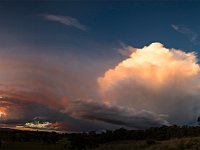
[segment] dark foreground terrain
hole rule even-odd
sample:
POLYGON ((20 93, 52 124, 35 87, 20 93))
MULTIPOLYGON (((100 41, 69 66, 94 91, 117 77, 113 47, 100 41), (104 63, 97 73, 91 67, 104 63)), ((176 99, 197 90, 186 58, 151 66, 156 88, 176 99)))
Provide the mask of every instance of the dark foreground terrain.
MULTIPOLYGON (((175 139, 163 141, 157 141, 153 144, 149 144, 148 142, 143 140, 139 141, 125 141, 111 142, 104 144, 103 144, 96 148, 93 149, 96 150, 199 150, 200 148, 200 137, 194 137, 190 138, 185 138, 175 139)), ((66 150, 64 149, 69 150, 74 148, 66 147, 65 147, 64 143, 50 144, 41 143, 35 142, 16 142, 14 143, 10 142, 12 143, 7 143, 0 148, 0 149, 5 150, 66 150)))
POLYGON ((88 149, 103 150, 200 150, 200 127, 195 127, 181 126, 183 127, 175 126, 164 126, 157 128, 152 128, 145 130, 133 130, 119 129, 112 131, 108 130, 104 132, 98 134, 93 131, 85 133, 72 133, 70 134, 66 133, 61 134, 53 132, 26 131, 3 129, 0 130, 0 149, 5 150, 84 150, 88 149))

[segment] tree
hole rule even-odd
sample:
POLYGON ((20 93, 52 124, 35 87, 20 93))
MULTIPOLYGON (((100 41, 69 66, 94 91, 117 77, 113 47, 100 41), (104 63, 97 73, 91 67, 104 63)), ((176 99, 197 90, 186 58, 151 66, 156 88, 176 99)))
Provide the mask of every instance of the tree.
POLYGON ((200 125, 200 115, 197 119, 198 124, 200 125))

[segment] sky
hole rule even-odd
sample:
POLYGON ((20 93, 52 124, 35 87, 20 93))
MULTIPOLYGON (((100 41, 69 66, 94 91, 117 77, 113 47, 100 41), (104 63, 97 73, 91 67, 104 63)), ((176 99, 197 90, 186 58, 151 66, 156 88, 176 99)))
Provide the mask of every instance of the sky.
POLYGON ((199 66, 200 34, 200 23, 199 19, 200 7, 200 2, 196 1, 162 0, 122 1, 38 1, 0 1, 0 127, 5 127, 26 130, 36 130, 77 132, 94 130, 99 131, 107 129, 116 129, 121 127, 129 129, 145 129, 150 127, 175 124, 182 125, 197 125, 196 119, 200 114, 200 70, 199 66))

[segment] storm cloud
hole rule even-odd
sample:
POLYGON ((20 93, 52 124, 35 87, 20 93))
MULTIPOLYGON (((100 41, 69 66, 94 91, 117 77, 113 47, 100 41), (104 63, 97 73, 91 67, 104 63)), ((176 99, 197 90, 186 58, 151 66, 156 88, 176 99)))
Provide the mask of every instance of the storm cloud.
POLYGON ((73 57, 66 62, 61 62, 53 57, 37 56, 26 57, 22 56, 13 56, 9 54, 0 55, 0 120, 1 126, 6 125, 10 125, 21 128, 55 130, 79 131, 94 130, 113 129, 122 127, 134 129, 144 129, 148 127, 175 124, 187 124, 195 121, 200 112, 200 96, 199 92, 200 88, 199 64, 197 62, 196 54, 193 52, 187 53, 181 50, 171 49, 166 48, 160 43, 153 43, 142 48, 134 48, 128 45, 128 53, 121 58, 124 59, 113 67, 113 63, 107 64, 103 61, 101 66, 99 60, 77 59, 73 57), (43 118, 41 122, 35 122, 35 118, 43 118))
POLYGON ((90 100, 85 101, 79 100, 71 102, 69 109, 68 107, 65 112, 72 116, 76 118, 79 118, 89 120, 99 121, 116 125, 125 127, 138 129, 142 129, 154 126, 169 125, 169 123, 165 120, 167 116, 160 114, 156 114, 152 112, 144 110, 140 110, 138 111, 132 108, 112 105, 108 105, 90 100))
POLYGON ((136 49, 128 58, 121 62, 112 69, 107 70, 103 76, 98 78, 99 87, 99 91, 101 95, 104 102, 113 105, 119 105, 125 107, 130 107, 139 110, 145 109, 146 110, 168 115, 168 120, 174 123, 186 123, 192 120, 196 120, 196 118, 199 114, 200 98, 200 82, 199 65, 197 62, 196 56, 194 52, 187 53, 181 50, 172 49, 168 49, 164 47, 161 43, 153 43, 140 49, 136 49))

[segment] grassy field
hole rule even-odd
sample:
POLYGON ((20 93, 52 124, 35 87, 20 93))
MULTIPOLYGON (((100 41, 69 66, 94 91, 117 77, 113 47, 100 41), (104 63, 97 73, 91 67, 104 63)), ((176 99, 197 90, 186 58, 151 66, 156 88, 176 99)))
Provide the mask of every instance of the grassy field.
POLYGON ((1 146, 3 147, 0 147, 0 150, 64 150, 64 144, 46 144, 34 142, 14 142, 10 143, 6 143, 1 146))
POLYGON ((184 138, 176 139, 165 141, 144 141, 124 141, 108 143, 103 145, 99 145, 101 146, 95 149, 96 150, 200 150, 200 137, 195 137, 191 138, 184 138))
MULTIPOLYGON (((99 147, 94 150, 200 150, 200 137, 193 137, 191 138, 184 138, 176 139, 165 141, 156 141, 152 140, 148 141, 124 141, 112 142, 105 144, 100 145, 99 147)), ((64 147, 64 143, 62 142, 55 144, 48 144, 33 142, 14 142, 10 143, 4 143, 0 149, 0 150, 69 150, 66 146, 66 149, 64 147)))

